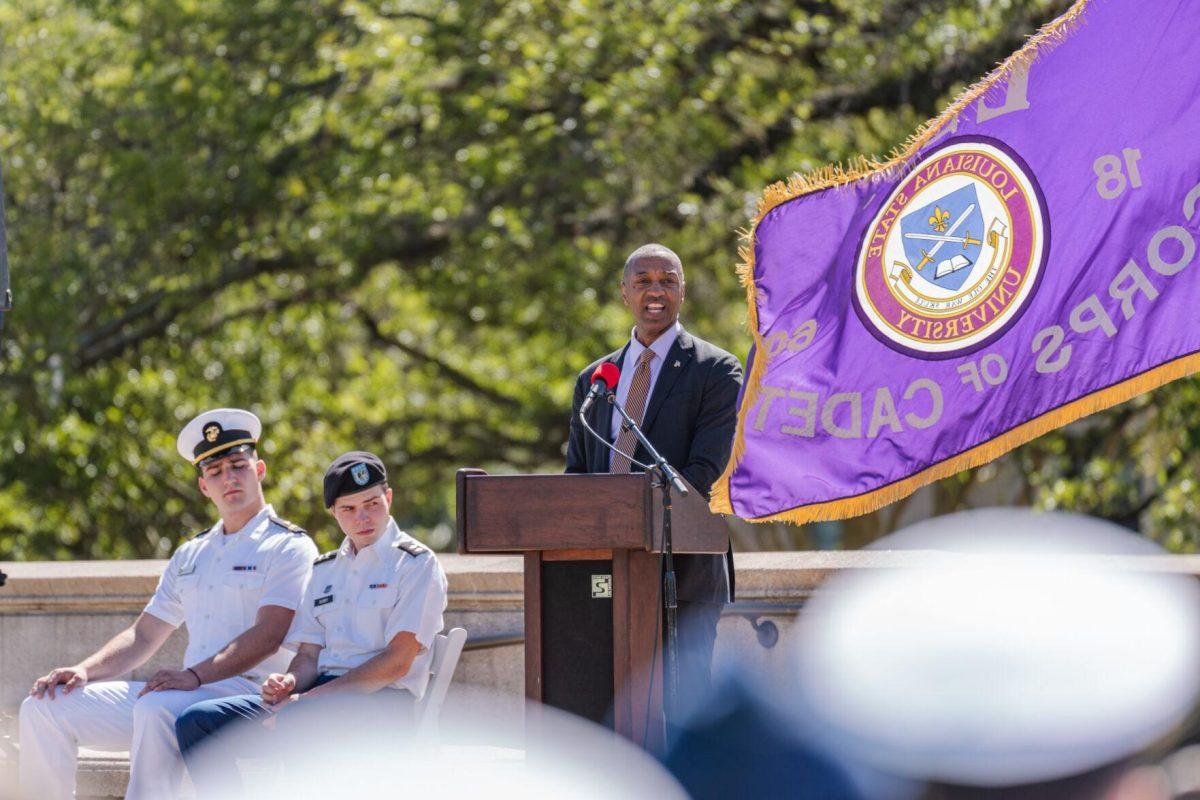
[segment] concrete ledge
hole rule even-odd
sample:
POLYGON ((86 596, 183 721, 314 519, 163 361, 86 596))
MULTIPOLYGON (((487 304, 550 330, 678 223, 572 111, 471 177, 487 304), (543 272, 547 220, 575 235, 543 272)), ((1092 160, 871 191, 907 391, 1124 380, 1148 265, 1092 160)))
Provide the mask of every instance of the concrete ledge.
MULTIPOLYGON (((96 610, 107 612, 139 612, 145 605, 168 562, 164 560, 48 562, 0 562, 0 570, 9 576, 6 585, 0 588, 0 615, 30 613, 57 613, 96 610)), ((522 605, 522 559, 517 557, 461 556, 441 553, 440 558, 448 577, 451 607, 469 608, 502 605, 522 605)))
POLYGON ((0 570, 8 574, 6 585, 0 589, 0 614, 37 613, 58 613, 101 609, 107 612, 122 611, 141 611, 168 562, 157 560, 138 561, 16 562, 0 562, 0 570))
POLYGON ((81 749, 77 774, 77 797, 100 798, 123 798, 128 785, 129 775, 129 752, 112 753, 86 750, 81 749))

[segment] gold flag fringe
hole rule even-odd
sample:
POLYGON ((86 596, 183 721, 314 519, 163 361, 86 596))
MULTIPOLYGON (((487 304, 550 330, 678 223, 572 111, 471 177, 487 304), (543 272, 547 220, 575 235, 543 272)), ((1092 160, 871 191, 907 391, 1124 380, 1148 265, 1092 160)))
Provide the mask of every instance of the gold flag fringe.
MULTIPOLYGON (((767 364, 768 354, 758 325, 756 296, 754 244, 757 227, 771 210, 785 202, 809 194, 861 180, 885 178, 906 163, 957 118, 960 113, 997 84, 1008 79, 1016 70, 1027 68, 1042 53, 1065 40, 1080 22, 1092 0, 1076 0, 1066 12, 1043 27, 987 76, 966 89, 937 117, 921 126, 884 161, 859 157, 846 166, 834 164, 769 185, 760 197, 750 228, 740 230, 738 275, 746 290, 748 313, 747 325, 754 339, 755 355, 753 366, 747 376, 730 461, 712 488, 710 507, 714 513, 732 514, 729 481, 733 471, 744 457, 746 448, 744 430, 747 416, 756 403, 767 364)), ((997 445, 995 440, 958 457, 956 468, 918 480, 943 466, 938 464, 902 482, 862 496, 818 504, 751 521, 768 521, 779 519, 800 523, 820 519, 842 518, 872 511, 907 494, 920 486, 998 457, 1008 449, 1078 417, 1064 418, 1023 440, 1004 446, 997 445), (987 456, 967 464, 965 457, 983 448, 990 448, 987 456), (870 499, 882 492, 890 492, 882 502, 870 499)), ((1112 401, 1078 413, 1082 416, 1121 401, 1112 401)), ((1101 403, 1102 395, 1094 395, 1074 402, 1081 403, 1095 398, 1101 403)))
MULTIPOLYGON (((1087 415, 1112 407, 1172 381, 1200 371, 1200 353, 1192 353, 1049 411, 963 453, 933 465, 918 473, 875 490, 848 498, 806 505, 768 516, 746 519, 755 523, 782 521, 799 524, 820 520, 837 520, 872 512, 905 496, 925 485, 988 462, 1010 450, 1044 434, 1087 415)), ((723 478, 719 486, 713 486, 712 505, 715 511, 719 501, 731 512, 727 480, 723 478)))

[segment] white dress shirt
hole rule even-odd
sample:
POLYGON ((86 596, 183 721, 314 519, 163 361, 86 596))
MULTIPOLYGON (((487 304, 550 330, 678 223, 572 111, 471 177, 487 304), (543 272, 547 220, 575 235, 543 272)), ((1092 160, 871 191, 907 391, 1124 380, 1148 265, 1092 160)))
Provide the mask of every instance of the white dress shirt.
MULTIPOLYGON (((225 533, 222 521, 177 548, 144 611, 176 627, 186 622, 189 642, 185 653, 185 666, 199 662, 221 651, 228 643, 254 625, 258 608, 268 605, 297 609, 318 548, 307 534, 277 518, 269 504, 237 532, 225 533)), ((258 680, 273 672, 284 672, 293 653, 282 649, 245 674, 258 680)))
MULTIPOLYGON (((635 327, 631 333, 631 340, 620 367, 621 374, 616 391, 616 400, 624 409, 628 398, 630 388, 639 359, 646 349, 652 350, 655 354, 650 363, 650 382, 646 400, 647 408, 658 377, 661 372, 667 356, 682 329, 681 324, 677 321, 672 327, 664 332, 647 348, 638 341, 635 327)), ((613 411, 610 431, 611 441, 615 442, 623 421, 619 413, 613 411)), ((609 450, 609 464, 614 454, 609 450)))
POLYGON ((401 530, 391 518, 385 531, 376 542, 355 552, 348 536, 337 551, 319 558, 288 637, 289 642, 314 644, 323 647, 318 658, 318 673, 341 675, 382 653, 397 634, 410 631, 422 648, 406 674, 391 685, 422 697, 428 681, 432 642, 444 626, 443 613, 447 604, 447 580, 434 553, 401 530))

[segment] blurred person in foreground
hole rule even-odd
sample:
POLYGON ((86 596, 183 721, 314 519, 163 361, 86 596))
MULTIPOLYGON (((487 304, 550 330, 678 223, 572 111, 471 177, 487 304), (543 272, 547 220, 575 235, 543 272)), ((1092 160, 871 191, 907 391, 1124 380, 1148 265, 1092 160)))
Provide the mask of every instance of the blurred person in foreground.
POLYGON ((801 614, 792 645, 794 681, 770 686, 744 670, 723 682, 716 700, 686 723, 665 761, 696 799, 734 796, 750 785, 763 794, 896 800, 1042 800, 1166 800, 1172 796, 1167 777, 1153 762, 1182 732, 1200 694, 1200 591, 1192 574, 1170 574, 1175 566, 1155 544, 1106 522, 1070 514, 1038 514, 1018 509, 987 509, 928 520, 876 543, 873 568, 839 573, 823 585, 801 614), (832 790, 791 789, 815 778, 832 790))
POLYGON ((298 606, 317 548, 302 529, 276 516, 261 490, 267 467, 255 452, 262 426, 256 415, 240 409, 216 409, 197 416, 178 435, 177 452, 197 468, 199 491, 213 502, 221 519, 176 549, 151 599, 134 623, 77 665, 55 669, 36 681, 20 712, 20 782, 23 796, 32 800, 51 800, 74 797, 78 746, 130 751, 129 798, 160 800, 178 795, 184 769, 173 728, 178 714, 197 701, 243 694, 288 660, 280 649, 298 606), (161 647, 173 631, 185 622, 189 633, 183 668, 158 670, 147 682, 114 679, 146 663, 161 647))
POLYGON ((427 685, 434 637, 442 630, 448 583, 435 554, 399 528, 390 513, 393 495, 382 460, 367 451, 351 451, 333 460, 322 482, 324 502, 346 536, 340 548, 316 558, 312 577, 287 640, 300 648, 285 672, 268 675, 258 693, 197 703, 180 715, 175 726, 179 744, 200 797, 228 797, 242 791, 236 760, 245 750, 250 730, 232 731, 248 721, 261 720, 270 728, 281 710, 281 736, 293 718, 349 713, 359 717, 364 730, 398 726, 401 731, 413 720, 414 702, 422 697, 427 685))

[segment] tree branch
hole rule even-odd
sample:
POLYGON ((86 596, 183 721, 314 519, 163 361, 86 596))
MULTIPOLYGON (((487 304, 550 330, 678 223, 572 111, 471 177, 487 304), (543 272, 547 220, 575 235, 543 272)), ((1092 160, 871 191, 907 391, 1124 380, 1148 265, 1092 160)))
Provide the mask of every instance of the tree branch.
POLYGON ((522 402, 516 398, 504 394, 493 388, 483 385, 466 373, 413 345, 408 344, 383 332, 379 323, 370 313, 360 307, 354 308, 372 340, 378 343, 401 351, 410 358, 419 363, 435 367, 448 381, 457 386, 507 408, 514 409, 522 407, 522 402))

